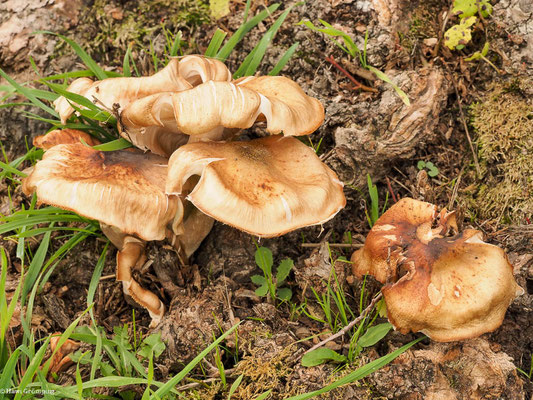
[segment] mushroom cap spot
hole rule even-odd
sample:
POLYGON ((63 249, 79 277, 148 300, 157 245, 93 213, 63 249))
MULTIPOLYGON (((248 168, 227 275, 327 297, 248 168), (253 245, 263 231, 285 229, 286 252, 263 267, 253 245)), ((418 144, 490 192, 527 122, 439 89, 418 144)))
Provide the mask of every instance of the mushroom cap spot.
MULTIPOLYGON (((93 81, 87 78, 78 78, 72 82, 67 91, 81 95, 93 102, 97 99, 99 103, 110 109, 117 103, 122 109, 135 100, 152 94, 167 91, 179 91, 192 88, 199 80, 231 80, 231 75, 225 66, 220 61, 209 59, 196 55, 183 57, 181 61, 176 58, 170 60, 168 64, 154 75, 146 77, 121 77, 109 78, 99 81, 93 81)), ((68 118, 74 111, 67 99, 61 96, 54 103, 55 107, 61 118, 63 124, 68 118)))
POLYGON ((333 171, 320 161, 313 150, 294 138, 277 136, 270 137, 244 142, 213 143, 209 142, 190 143, 175 151, 169 161, 169 170, 166 188, 167 194, 178 194, 182 192, 183 183, 192 175, 201 175, 200 181, 187 198, 202 212, 222 222, 249 233, 263 237, 277 236, 302 227, 322 223, 333 217, 345 204, 343 186, 333 171))
POLYGON ((266 119, 268 132, 272 134, 283 132, 285 136, 306 135, 317 129, 324 119, 324 109, 319 101, 306 95, 296 83, 287 78, 266 76, 257 78, 251 77, 233 82, 209 81, 191 89, 179 92, 166 92, 154 94, 132 102, 121 114, 121 135, 130 140, 138 147, 147 148, 160 154, 169 153, 169 146, 163 148, 156 148, 159 137, 171 136, 176 138, 176 143, 182 143, 184 134, 190 136, 189 141, 226 140, 235 134, 235 130, 250 128, 257 120, 266 119))
POLYGON ((79 130, 66 128, 68 129, 54 130, 44 135, 39 135, 33 139, 33 146, 46 150, 47 150, 56 145, 61 144, 71 144, 84 142, 90 146, 94 146, 100 144, 100 141, 85 132, 79 130))
POLYGON ((36 193, 40 203, 45 203, 76 212, 85 217, 98 220, 127 234, 136 236, 144 240, 161 240, 165 238, 166 227, 178 210, 176 196, 167 196, 164 191, 167 169, 167 160, 156 155, 130 151, 122 151, 104 152, 95 150, 82 144, 62 144, 53 147, 44 154, 43 159, 36 164, 32 172, 23 182, 23 191, 27 194, 36 193))

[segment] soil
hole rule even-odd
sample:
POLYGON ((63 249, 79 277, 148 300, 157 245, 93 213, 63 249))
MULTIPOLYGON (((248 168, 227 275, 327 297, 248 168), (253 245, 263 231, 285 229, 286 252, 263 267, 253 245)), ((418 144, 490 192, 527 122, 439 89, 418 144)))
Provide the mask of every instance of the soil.
MULTIPOLYGON (((501 176, 498 162, 478 154, 478 136, 469 105, 486 102, 498 84, 530 108, 525 120, 532 120, 533 7, 528 0, 493 0, 494 12, 474 33, 472 42, 460 51, 451 51, 436 39, 442 37, 444 21, 455 21, 447 1, 367 0, 315 0, 296 6, 280 29, 259 70, 265 75, 296 40, 301 45, 282 73, 298 82, 308 94, 320 99, 326 110, 325 122, 309 139, 320 144, 319 156, 345 183, 346 206, 335 218, 321 226, 302 229, 277 238, 259 241, 273 252, 276 267, 283 258, 291 258, 295 265, 286 285, 293 290, 293 304, 300 305, 306 299, 310 312, 321 314, 311 288, 322 294, 332 267, 353 310, 358 310, 362 283, 354 279, 348 263, 333 262, 323 243, 347 243, 347 237, 360 244, 370 229, 364 212, 368 205, 367 173, 378 187, 380 201, 408 196, 457 210, 460 228, 482 229, 487 241, 505 249, 514 267, 515 279, 526 292, 512 303, 499 330, 465 342, 440 343, 424 340, 386 367, 357 383, 335 390, 323 398, 350 399, 530 399, 533 395, 533 382, 516 369, 530 372, 533 352, 533 208, 522 207, 518 212, 510 196, 497 216, 481 216, 484 200, 480 190, 487 176, 501 176), (392 86, 370 76, 328 38, 296 23, 303 19, 318 23, 321 18, 354 37, 359 48, 364 47, 364 34, 368 32, 367 63, 385 72, 410 98, 411 106, 404 105, 392 86), (346 76, 325 59, 330 56, 373 91, 357 90, 346 76), (465 57, 482 48, 486 39, 491 43, 487 60, 465 61, 465 57), (421 160, 438 166, 438 176, 431 177, 416 165, 421 160)), ((143 286, 160 295, 168 310, 155 332, 161 332, 167 348, 156 363, 156 379, 164 381, 198 354, 216 335, 242 320, 237 339, 226 340, 224 361, 231 380, 243 373, 243 382, 232 398, 251 399, 271 388, 275 399, 319 389, 361 365, 393 351, 419 335, 392 332, 377 345, 364 351, 355 364, 338 369, 333 363, 305 369, 299 362, 300 355, 314 343, 299 340, 327 332, 328 327, 287 304, 276 306, 256 295, 250 277, 261 272, 254 261, 256 238, 217 222, 187 266, 181 265, 175 252, 165 243, 148 244, 149 267, 138 278, 143 286)), ((128 42, 161 49, 166 41, 160 27, 167 16, 156 1, 114 1, 104 5, 98 1, 8 0, 0 3, 0 67, 18 81, 29 81, 37 77, 28 60, 31 54, 40 75, 49 75, 81 68, 78 59, 55 36, 30 34, 39 28, 75 37, 101 65, 119 70, 128 42), (139 15, 153 22, 154 29, 126 30, 125 22, 139 15), (91 43, 96 21, 110 38, 91 43)), ((104 242, 92 236, 62 259, 36 302, 32 324, 38 338, 64 329, 85 309, 87 289, 104 242)), ((230 14, 218 20, 209 19, 207 6, 195 1, 194 18, 174 18, 166 27, 182 29, 185 53, 203 53, 217 27, 232 33, 241 25, 245 2, 233 1, 230 14)), ((120 285, 113 278, 101 280, 95 297, 97 321, 111 333, 114 326, 132 322, 132 307, 136 307, 136 325, 146 333, 151 319, 145 311, 126 302, 120 285)), ((23 114, 31 108, 1 108, 0 137, 9 160, 25 154, 25 141, 50 127, 23 114)), ((243 41, 226 61, 233 72, 278 15, 278 11, 243 41)), ((6 180, 0 188, 2 214, 29 201, 6 180)), ((227 391, 215 378, 206 387, 192 385, 187 393, 193 398, 227 398, 227 391)), ((20 276, 14 241, 2 241, 9 254, 8 299, 20 276)), ((218 377, 213 358, 208 357, 203 369, 194 371, 194 378, 218 377)), ((113 276, 115 267, 115 250, 108 251, 103 276, 113 276)), ((133 53, 143 72, 151 73, 147 51, 133 53)), ((14 346, 21 340, 20 321, 13 319, 10 340, 14 346)), ((370 277, 364 285, 368 302, 381 285, 370 277)), ((353 249, 333 246, 332 259, 351 256, 353 249)), ((348 338, 329 343, 330 347, 346 354, 348 338)), ((75 366, 65 372, 62 383, 74 384, 75 366)), ((251 138, 266 134, 260 125, 245 134, 251 138)), ((265 7, 264 2, 252 2, 251 15, 265 7)), ((53 251, 63 244, 61 237, 52 241, 53 251)))

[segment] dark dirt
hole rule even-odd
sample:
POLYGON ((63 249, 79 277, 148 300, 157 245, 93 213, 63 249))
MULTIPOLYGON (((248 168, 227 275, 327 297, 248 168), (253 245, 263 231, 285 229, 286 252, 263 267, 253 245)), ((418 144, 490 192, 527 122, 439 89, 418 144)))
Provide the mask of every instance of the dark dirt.
MULTIPOLYGON (((459 103, 469 123, 468 105, 483 98, 494 80, 506 85, 533 73, 533 9, 528 1, 504 0, 494 2, 494 15, 485 22, 491 49, 487 58, 506 74, 499 74, 485 62, 466 63, 458 54, 441 46, 437 56, 431 54, 436 48, 423 40, 437 37, 442 30, 443 13, 450 8, 445 1, 357 0, 317 0, 296 7, 281 28, 260 69, 266 74, 295 40, 300 42, 299 50, 282 72, 322 102, 327 112, 324 124, 310 137, 314 144, 321 141, 319 155, 346 184, 347 207, 322 227, 311 227, 259 243, 274 252, 274 265, 289 256, 296 265, 286 284, 294 290, 293 302, 300 305, 306 297, 311 312, 321 313, 310 288, 321 291, 332 267, 326 249, 303 247, 301 243, 343 243, 348 231, 356 243, 362 242, 369 229, 365 216, 367 172, 378 186, 380 198, 408 196, 458 210, 460 227, 482 229, 489 242, 505 248, 515 268, 516 281, 527 291, 510 306, 502 326, 497 331, 467 342, 442 344, 424 341, 362 382, 334 391, 325 398, 394 399, 529 399, 533 394, 533 383, 516 370, 530 371, 533 351, 533 230, 530 224, 533 210, 524 210, 529 219, 508 221, 476 218, 471 199, 484 178, 478 178, 466 134, 477 140, 471 125, 466 133, 460 114, 459 103), (295 23, 303 19, 327 21, 351 35, 362 49, 364 34, 368 30, 368 63, 388 74, 411 98, 411 107, 405 106, 390 85, 362 78, 358 66, 327 38, 295 23), (330 55, 362 81, 378 92, 358 92, 344 75, 325 60, 330 55), (430 161, 438 167, 439 175, 433 178, 417 168, 418 160, 430 161)), ((231 379, 243 374, 243 383, 232 399, 250 399, 271 388, 276 399, 321 388, 357 366, 338 369, 331 364, 310 368, 301 367, 297 358, 314 343, 295 341, 327 331, 327 327, 285 305, 276 307, 255 295, 250 276, 260 272, 254 262, 255 238, 217 222, 187 267, 180 266, 174 250, 160 242, 148 245, 149 263, 139 282, 162 298, 169 310, 157 329, 168 346, 157 362, 156 379, 163 380, 197 355, 216 335, 241 320, 237 341, 227 340, 225 360, 231 379), (238 353, 239 363, 235 365, 233 355, 238 353)), ((32 54, 43 76, 79 68, 75 57, 54 36, 28 36, 34 29, 46 29, 88 40, 84 23, 97 21, 111 33, 146 5, 142 1, 111 1, 103 14, 97 7, 101 2, 10 1, 1 3, 0 31, 4 33, 0 67, 22 82, 35 78, 26 59, 32 54)), ((63 329, 85 309, 87 288, 104 242, 91 237, 62 260, 36 302, 33 324, 38 338, 63 329)), ((132 306, 125 301, 120 284, 114 281, 115 249, 110 249, 95 299, 97 320, 110 332, 115 325, 132 322, 132 306)), ((21 109, 1 108, 0 138, 10 159, 25 153, 24 138, 43 133, 49 125, 26 118, 21 109)), ((241 24, 243 4, 233 1, 230 15, 217 21, 194 20, 197 28, 188 27, 191 21, 174 21, 172 27, 182 27, 188 53, 203 52, 217 26, 231 33, 241 24)), ((117 69, 127 43, 115 37, 85 46, 97 60, 117 69)), ((386 354, 417 337, 394 332, 361 356, 360 365, 386 354)), ((362 283, 354 281, 347 263, 335 263, 335 271, 353 309, 357 310, 362 283)), ((226 62, 233 72, 278 14, 249 35, 226 62)), ((146 46, 151 38, 156 48, 161 48, 164 38, 157 26, 163 15, 154 10, 155 27, 130 40, 146 46)), ((191 388, 199 398, 221 398, 222 388, 216 380, 209 388, 191 388)), ((18 272, 13 242, 4 242, 12 260, 8 278, 17 284, 18 272)), ((484 34, 480 30, 461 55, 470 54, 484 45, 484 34)), ((151 320, 145 311, 136 307, 136 324, 146 330, 151 320)), ((204 375, 197 371, 197 379, 217 376, 213 359, 207 358, 204 375)), ((6 182, 1 184, 2 213, 8 213, 8 194, 6 182)), ((368 296, 378 293, 380 285, 370 278, 366 287, 368 296)), ((333 248, 333 257, 351 257, 351 249, 333 248)), ((12 342, 20 340, 20 326, 14 317, 12 342)), ((347 353, 347 338, 329 345, 347 353)), ((260 126, 247 132, 248 138, 265 135, 260 126)), ((135 56, 141 65, 149 65, 147 55, 140 51, 135 56)), ((15 206, 28 201, 16 192, 11 200, 15 206)), ((251 14, 265 6, 254 2, 251 14)), ((55 249, 61 245, 61 239, 52 242, 55 249)))

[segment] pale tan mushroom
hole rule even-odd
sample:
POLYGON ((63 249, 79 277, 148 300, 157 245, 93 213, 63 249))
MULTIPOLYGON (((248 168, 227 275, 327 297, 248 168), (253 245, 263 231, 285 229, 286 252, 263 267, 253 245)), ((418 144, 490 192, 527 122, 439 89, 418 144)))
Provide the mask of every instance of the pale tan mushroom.
POLYGON ((472 338, 497 329, 502 323, 506 310, 515 297, 523 292, 513 277, 513 269, 502 249, 482 241, 481 231, 469 229, 455 236, 445 236, 451 228, 457 230, 454 214, 444 211, 438 214, 435 206, 411 199, 402 199, 387 211, 376 223, 365 241, 365 246, 352 255, 353 272, 358 276, 369 273, 385 284, 382 290, 387 307, 388 319, 402 333, 421 331, 436 341, 451 341, 472 338))
MULTIPOLYGON (((229 81, 232 76, 222 62, 214 59, 208 59, 201 56, 193 55, 184 57, 181 61, 177 59, 171 59, 167 66, 152 76, 146 77, 123 77, 109 78, 99 81, 93 81, 86 77, 77 79, 68 87, 67 91, 81 95, 98 105, 110 110, 116 110, 117 106, 121 109, 133 101, 148 95, 165 91, 180 91, 189 89, 200 83, 211 80, 229 81)), ((53 103, 64 125, 74 110, 69 102, 65 97, 61 96, 53 103)))
POLYGON ((249 233, 263 237, 277 236, 305 226, 321 224, 332 218, 345 204, 343 185, 332 170, 322 163, 313 150, 295 138, 279 136, 272 136, 247 142, 204 142, 187 144, 179 149, 170 157, 166 191, 169 195, 182 193, 186 182, 192 175, 202 175, 199 181, 187 198, 196 208, 215 219, 249 233))
POLYGON ((49 204, 78 213, 83 216, 100 221, 104 232, 119 249, 117 257, 117 279, 123 281, 124 291, 149 311, 155 325, 164 314, 164 305, 156 295, 141 288, 131 275, 131 269, 141 267, 144 261, 144 241, 164 239, 171 224, 180 225, 183 214, 182 201, 176 196, 167 196, 164 192, 168 160, 155 155, 129 151, 102 152, 81 144, 59 144, 48 150, 23 182, 23 191, 29 195, 36 192, 39 203, 49 204))
POLYGON ((241 129, 250 128, 257 120, 266 120, 266 130, 273 135, 282 132, 285 136, 307 135, 317 129, 324 120, 324 109, 319 101, 306 95, 298 84, 287 78, 276 76, 248 77, 232 82, 221 82, 209 81, 186 91, 157 93, 132 102, 120 115, 119 128, 122 136, 141 149, 148 149, 155 153, 168 156, 178 147, 188 142, 205 141, 217 141, 230 139, 241 129))
POLYGON ((63 130, 56 129, 44 135, 39 135, 33 139, 33 146, 47 150, 56 145, 61 144, 65 144, 84 143, 90 146, 100 145, 100 141, 87 133, 76 129, 61 129, 63 130))

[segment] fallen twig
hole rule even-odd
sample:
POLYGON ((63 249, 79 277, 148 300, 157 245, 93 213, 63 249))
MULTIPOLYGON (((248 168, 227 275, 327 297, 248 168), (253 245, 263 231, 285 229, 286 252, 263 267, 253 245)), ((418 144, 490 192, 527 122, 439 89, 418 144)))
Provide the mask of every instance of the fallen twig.
POLYGON ((364 91, 378 93, 378 90, 374 88, 366 86, 355 79, 351 74, 338 64, 332 56, 329 56, 325 58, 325 59, 338 69, 356 86, 355 89, 360 89, 364 91))
POLYGON ((347 332, 364 318, 372 309, 381 298, 382 294, 381 292, 373 298, 371 302, 356 319, 351 322, 342 329, 314 346, 305 352, 304 355, 316 349, 321 347, 327 343, 340 337, 347 333, 347 332))
POLYGON ((397 198, 395 194, 395 193, 392 188, 389 177, 386 177, 386 181, 387 183, 388 189, 391 195, 394 202, 395 204, 398 200, 397 198))

